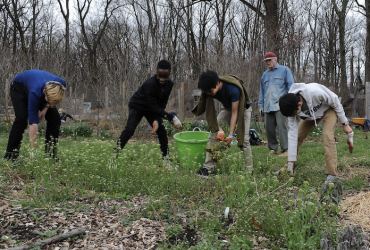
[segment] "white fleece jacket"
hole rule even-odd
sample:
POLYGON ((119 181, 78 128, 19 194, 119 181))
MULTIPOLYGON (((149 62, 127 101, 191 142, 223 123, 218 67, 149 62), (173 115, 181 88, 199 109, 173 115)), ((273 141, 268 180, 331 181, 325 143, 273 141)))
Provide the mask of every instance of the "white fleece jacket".
POLYGON ((333 108, 337 115, 338 119, 340 123, 347 123, 348 120, 343 109, 343 107, 339 100, 338 96, 323 85, 316 83, 311 83, 307 84, 303 83, 294 83, 290 89, 288 93, 300 94, 305 100, 309 109, 309 113, 307 112, 306 114, 302 112, 296 116, 288 118, 289 131, 288 132, 288 161, 297 161, 298 128, 300 120, 297 116, 303 117, 307 120, 314 120, 316 125, 316 120, 323 117, 324 113, 330 108, 333 108))

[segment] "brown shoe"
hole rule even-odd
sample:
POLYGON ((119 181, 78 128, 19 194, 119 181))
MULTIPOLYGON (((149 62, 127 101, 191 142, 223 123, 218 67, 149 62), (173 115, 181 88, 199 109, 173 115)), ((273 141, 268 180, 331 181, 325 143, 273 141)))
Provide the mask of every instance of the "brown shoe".
POLYGON ((279 150, 277 149, 275 150, 270 150, 270 153, 268 154, 273 155, 276 154, 274 155, 279 155, 279 150))
POLYGON ((288 155, 288 150, 285 150, 281 152, 282 153, 277 156, 281 157, 287 157, 288 155))

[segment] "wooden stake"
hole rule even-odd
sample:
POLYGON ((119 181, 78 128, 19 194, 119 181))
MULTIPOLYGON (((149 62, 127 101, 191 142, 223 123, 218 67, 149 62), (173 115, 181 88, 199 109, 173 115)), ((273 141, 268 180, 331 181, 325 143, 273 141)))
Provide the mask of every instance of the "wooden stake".
POLYGON ((105 106, 104 104, 105 108, 104 106, 105 111, 105 115, 104 116, 105 120, 107 120, 108 112, 108 107, 109 103, 108 96, 108 87, 105 87, 105 106))
POLYGON ((181 120, 182 122, 185 118, 185 102, 184 98, 185 100, 184 95, 184 84, 182 81, 181 86, 181 120))
POLYGON ((162 227, 165 227, 159 215, 155 209, 153 205, 151 205, 152 208, 154 212, 158 218, 162 227))
POLYGON ((123 82, 122 87, 122 119, 123 121, 126 117, 126 99, 125 101, 126 97, 126 86, 125 82, 123 82))
POLYGON ((69 113, 72 114, 73 114, 73 110, 72 97, 72 88, 69 88, 69 113))
POLYGON ((10 120, 9 109, 8 102, 9 104, 10 88, 10 84, 8 80, 9 79, 6 79, 5 94, 5 110, 6 120, 8 121, 10 120))
POLYGON ((366 107, 365 112, 366 118, 370 119, 370 82, 366 82, 366 86, 364 87, 366 87, 365 92, 366 90, 366 101, 365 99, 366 107))

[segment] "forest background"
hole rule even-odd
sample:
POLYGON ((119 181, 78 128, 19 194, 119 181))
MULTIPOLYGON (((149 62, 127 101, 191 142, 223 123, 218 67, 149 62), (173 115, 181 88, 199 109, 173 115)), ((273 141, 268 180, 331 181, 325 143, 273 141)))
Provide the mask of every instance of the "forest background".
MULTIPOLYGON (((0 54, 0 105, 4 114, 5 101, 10 105, 6 85, 21 71, 36 68, 51 72, 65 79, 69 84, 64 105, 70 108, 71 97, 84 96, 84 101, 92 103, 92 109, 105 108, 105 87, 109 92, 109 109, 120 118, 126 118, 128 100, 141 83, 155 73, 156 62, 164 58, 172 63, 172 79, 176 84, 171 98, 176 99, 180 83, 184 83, 185 95, 185 117, 191 117, 190 111, 194 104, 192 95, 197 86, 197 80, 202 70, 211 69, 221 74, 236 74, 244 80, 255 105, 258 100, 260 79, 266 67, 262 59, 265 52, 272 51, 278 55, 278 62, 289 67, 292 71, 296 82, 317 82, 325 85, 339 95, 344 103, 363 82, 370 81, 370 1, 330 0, 128 0, 0 0, 0 54)), ((170 109, 178 110, 178 102, 170 101, 170 109)), ((363 112, 364 105, 360 104, 356 114, 363 112)))

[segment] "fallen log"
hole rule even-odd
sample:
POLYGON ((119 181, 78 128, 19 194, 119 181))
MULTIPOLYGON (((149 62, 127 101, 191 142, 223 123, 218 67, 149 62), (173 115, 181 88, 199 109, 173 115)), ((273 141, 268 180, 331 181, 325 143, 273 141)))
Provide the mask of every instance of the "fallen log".
POLYGON ((22 246, 12 248, 8 248, 8 250, 25 250, 30 249, 37 246, 41 246, 51 244, 62 241, 71 237, 83 234, 87 231, 86 228, 82 227, 71 231, 64 234, 58 235, 51 238, 32 243, 22 246))

